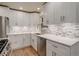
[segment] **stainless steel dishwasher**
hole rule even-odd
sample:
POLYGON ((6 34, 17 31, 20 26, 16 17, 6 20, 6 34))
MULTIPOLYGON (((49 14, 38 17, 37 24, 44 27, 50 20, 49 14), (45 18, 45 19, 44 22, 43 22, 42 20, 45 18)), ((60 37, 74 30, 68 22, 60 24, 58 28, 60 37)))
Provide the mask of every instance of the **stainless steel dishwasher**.
POLYGON ((43 38, 38 36, 37 45, 37 51, 39 56, 46 56, 46 39, 43 38))

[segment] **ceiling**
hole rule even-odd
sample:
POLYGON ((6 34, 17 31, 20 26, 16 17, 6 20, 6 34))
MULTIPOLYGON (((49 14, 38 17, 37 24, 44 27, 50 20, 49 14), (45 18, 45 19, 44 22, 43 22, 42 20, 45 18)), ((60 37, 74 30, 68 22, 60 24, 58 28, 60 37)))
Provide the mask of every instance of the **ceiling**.
POLYGON ((6 5, 12 8, 17 9, 21 9, 22 10, 31 12, 34 11, 40 12, 42 8, 42 4, 43 6, 44 2, 0 2, 0 4, 6 5), (40 8, 40 9, 39 10, 39 8, 40 8))

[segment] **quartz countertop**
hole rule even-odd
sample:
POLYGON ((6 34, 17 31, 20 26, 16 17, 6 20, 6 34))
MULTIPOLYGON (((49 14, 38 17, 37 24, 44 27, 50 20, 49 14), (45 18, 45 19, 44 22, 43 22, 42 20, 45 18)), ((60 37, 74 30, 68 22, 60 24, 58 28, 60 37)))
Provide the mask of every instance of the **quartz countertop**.
POLYGON ((27 34, 32 34, 39 33, 41 32, 21 32, 15 33, 9 32, 11 33, 7 33, 7 35, 16 35, 27 34))
POLYGON ((51 34, 43 34, 41 35, 36 35, 38 36, 52 41, 62 44, 69 46, 71 46, 78 42, 79 42, 79 40, 74 38, 73 39, 66 37, 58 36, 51 34))
POLYGON ((4 38, 0 38, 0 40, 9 39, 6 37, 4 38))

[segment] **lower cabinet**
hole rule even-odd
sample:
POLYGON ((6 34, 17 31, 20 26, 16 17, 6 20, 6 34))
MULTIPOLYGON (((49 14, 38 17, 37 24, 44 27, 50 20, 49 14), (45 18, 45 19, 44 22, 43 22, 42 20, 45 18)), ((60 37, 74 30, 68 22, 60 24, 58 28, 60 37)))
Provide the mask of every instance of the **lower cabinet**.
POLYGON ((47 46, 46 44, 46 55, 49 56, 78 56, 79 54, 79 43, 76 44, 70 47, 71 46, 68 46, 61 44, 48 40, 46 42, 47 46))
POLYGON ((23 39, 22 37, 23 41, 23 47, 26 47, 31 45, 30 42, 30 34, 27 34, 23 35, 23 39))
POLYGON ((36 34, 31 34, 31 44, 33 48, 37 51, 37 40, 38 38, 36 34))
POLYGON ((16 35, 18 34, 14 35, 10 35, 8 36, 9 38, 9 40, 11 44, 11 48, 13 49, 17 49, 25 47, 30 46, 30 35, 25 34, 19 35, 20 34, 16 35))

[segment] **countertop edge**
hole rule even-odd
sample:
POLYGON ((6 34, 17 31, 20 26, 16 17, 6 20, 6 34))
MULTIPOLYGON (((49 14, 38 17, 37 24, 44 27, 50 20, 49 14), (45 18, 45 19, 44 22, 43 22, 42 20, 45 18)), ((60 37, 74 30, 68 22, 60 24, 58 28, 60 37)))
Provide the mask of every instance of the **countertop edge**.
POLYGON ((52 40, 49 38, 49 39, 40 35, 36 35, 42 38, 46 38, 44 39, 49 40, 60 44, 70 47, 79 42, 78 40, 74 43, 70 45, 68 44, 63 43, 58 41, 52 40))

